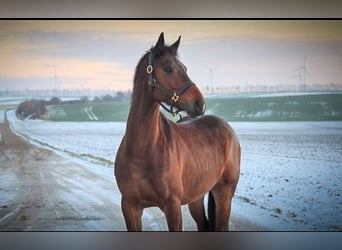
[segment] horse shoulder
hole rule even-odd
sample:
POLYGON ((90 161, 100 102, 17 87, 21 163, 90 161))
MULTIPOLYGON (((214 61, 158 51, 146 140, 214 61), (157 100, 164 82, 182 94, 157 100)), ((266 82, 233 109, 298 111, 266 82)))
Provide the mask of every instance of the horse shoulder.
POLYGON ((202 124, 207 127, 212 129, 216 128, 221 131, 219 132, 223 132, 225 131, 227 135, 228 135, 230 139, 237 139, 235 132, 228 122, 219 117, 211 115, 206 115, 200 118, 202 119, 198 122, 204 123, 202 124))

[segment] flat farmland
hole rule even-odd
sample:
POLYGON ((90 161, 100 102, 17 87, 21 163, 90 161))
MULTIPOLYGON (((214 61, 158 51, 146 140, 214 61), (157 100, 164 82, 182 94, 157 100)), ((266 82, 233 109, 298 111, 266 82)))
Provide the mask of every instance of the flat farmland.
MULTIPOLYGON (((207 114, 214 114, 228 121, 235 130, 241 143, 242 152, 240 180, 233 200, 232 221, 249 221, 248 227, 239 227, 233 223, 232 230, 257 230, 342 231, 342 187, 341 183, 342 173, 342 94, 281 94, 263 94, 207 96, 207 114), (256 228, 249 226, 256 224, 256 228)), ((114 161, 117 150, 126 128, 126 120, 130 104, 129 102, 110 103, 65 104, 48 107, 50 120, 21 120, 16 118, 13 110, 5 112, 0 109, 0 123, 4 122, 5 114, 12 130, 30 143, 58 154, 77 163, 78 169, 90 167, 97 172, 104 173, 113 186, 111 203, 117 207, 116 213, 120 218, 121 224, 114 228, 106 224, 93 223, 84 230, 124 230, 123 221, 118 205, 120 194, 115 190, 116 185, 113 176, 114 161)), ((167 229, 162 214, 157 208, 143 213, 147 230, 163 231, 167 229)), ((3 184, 15 185, 5 174, 12 168, 6 168, 3 174, 3 184)), ((17 151, 8 149, 3 156, 4 163, 17 151)), ((191 230, 195 228, 191 220, 186 220, 184 230, 191 230)), ((79 211, 83 211, 84 202, 73 204, 79 211)), ((56 171, 65 172, 57 163, 51 162, 56 171)), ((52 230, 71 230, 63 224, 58 228, 48 228, 52 230)), ((9 206, 7 201, 10 197, 3 195, 2 206, 9 206)), ((89 183, 88 177, 77 177, 79 182, 89 183)), ((38 155, 34 152, 34 157, 41 161, 49 158, 38 155)), ((88 195, 81 190, 75 193, 76 196, 88 195)), ((95 184, 92 189, 102 192, 95 184)), ((89 200, 96 199, 88 196, 89 200)))
MULTIPOLYGON (((310 93, 308 94, 264 94, 226 95, 206 96, 207 108, 206 114, 211 114, 216 115, 228 121, 323 121, 337 121, 342 120, 342 93, 332 94, 324 94, 310 93)), ((96 103, 74 104, 65 104, 52 106, 48 108, 49 120, 54 121, 126 121, 130 105, 130 102, 125 102, 96 103)))

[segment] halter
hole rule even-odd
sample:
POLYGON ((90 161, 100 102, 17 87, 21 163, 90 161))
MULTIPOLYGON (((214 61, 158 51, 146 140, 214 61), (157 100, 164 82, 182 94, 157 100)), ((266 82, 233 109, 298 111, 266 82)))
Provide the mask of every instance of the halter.
POLYGON ((173 116, 177 115, 180 111, 179 110, 173 111, 174 106, 173 106, 179 99, 180 95, 184 93, 187 89, 193 85, 195 84, 193 83, 186 82, 178 91, 174 92, 166 88, 157 82, 155 78, 153 76, 153 71, 154 69, 152 63, 152 54, 150 50, 148 60, 148 65, 146 69, 146 70, 148 74, 149 82, 150 87, 151 85, 152 92, 154 88, 156 88, 171 98, 170 108, 167 108, 163 103, 159 102, 162 107, 168 112, 172 114, 173 116))

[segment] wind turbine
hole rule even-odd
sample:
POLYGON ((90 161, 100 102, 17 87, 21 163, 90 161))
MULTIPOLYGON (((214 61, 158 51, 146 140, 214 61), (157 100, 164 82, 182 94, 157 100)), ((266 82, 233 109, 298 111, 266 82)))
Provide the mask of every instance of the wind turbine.
POLYGON ((213 74, 214 70, 218 69, 216 68, 212 69, 214 68, 208 68, 209 72, 210 83, 211 85, 210 84, 211 90, 211 94, 214 94, 213 77, 213 74))
POLYGON ((300 84, 300 91, 306 92, 306 74, 310 74, 306 67, 306 63, 307 55, 304 56, 303 65, 296 69, 295 68, 295 72, 299 72, 298 75, 295 75, 299 78, 300 84))
POLYGON ((56 70, 56 69, 55 67, 54 73, 54 77, 53 77, 55 81, 55 87, 57 91, 57 96, 60 97, 60 86, 57 75, 56 70))

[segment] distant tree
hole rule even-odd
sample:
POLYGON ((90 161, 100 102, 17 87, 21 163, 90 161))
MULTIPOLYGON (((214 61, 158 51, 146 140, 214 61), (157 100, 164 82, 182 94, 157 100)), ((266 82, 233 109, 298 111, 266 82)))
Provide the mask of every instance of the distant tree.
POLYGON ((125 94, 124 92, 120 91, 119 90, 116 94, 116 96, 115 100, 120 101, 124 101, 126 99, 125 94))
POLYGON ((84 103, 89 102, 89 98, 86 96, 82 96, 80 100, 83 104, 84 103))
POLYGON ((55 105, 56 104, 60 104, 62 101, 60 98, 56 97, 52 97, 50 100, 50 104, 55 105))
POLYGON ((21 119, 27 119, 25 118, 36 119, 43 118, 43 116, 47 114, 47 107, 46 109, 47 102, 43 100, 33 100, 35 99, 31 100, 25 101, 19 104, 15 112, 17 117, 21 119))
POLYGON ((108 95, 102 96, 102 100, 105 102, 109 102, 113 101, 113 97, 111 95, 107 94, 108 95))
POLYGON ((102 101, 102 99, 100 97, 96 96, 95 96, 93 100, 93 102, 97 102, 98 103, 102 101))

